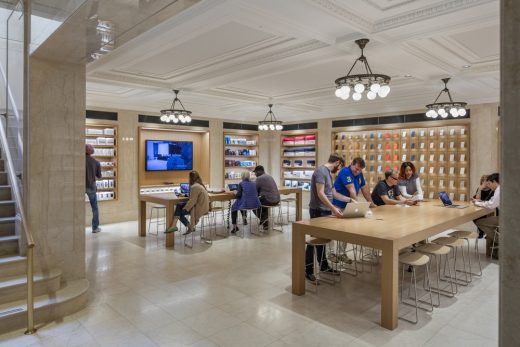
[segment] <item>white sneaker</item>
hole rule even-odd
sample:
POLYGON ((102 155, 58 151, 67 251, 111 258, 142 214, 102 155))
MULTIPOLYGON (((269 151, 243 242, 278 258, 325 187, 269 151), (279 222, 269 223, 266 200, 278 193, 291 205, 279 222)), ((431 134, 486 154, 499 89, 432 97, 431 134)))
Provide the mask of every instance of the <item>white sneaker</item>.
POLYGON ((93 230, 92 229, 92 233, 99 233, 101 230, 101 228, 97 227, 99 228, 97 228, 93 230))

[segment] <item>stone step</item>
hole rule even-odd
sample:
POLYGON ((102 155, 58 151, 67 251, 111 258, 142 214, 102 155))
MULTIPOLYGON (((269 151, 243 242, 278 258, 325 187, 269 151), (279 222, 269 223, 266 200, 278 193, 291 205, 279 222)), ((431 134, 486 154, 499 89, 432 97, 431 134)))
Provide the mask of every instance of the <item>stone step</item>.
POLYGON ((5 172, 0 172, 0 185, 9 185, 7 172, 3 171, 5 172))
POLYGON ((16 221, 16 217, 3 217, 5 218, 0 218, 0 236, 4 236, 15 235, 16 229, 15 230, 16 221))
POLYGON ((0 185, 0 200, 10 200, 12 199, 11 190, 11 186, 9 185, 0 185))
MULTIPOLYGON (((88 298, 87 294, 89 286, 88 280, 84 279, 81 280, 71 281, 58 290, 47 294, 35 297, 34 303, 35 311, 35 318, 34 316, 35 325, 39 325, 51 322, 78 311, 86 306, 88 298)), ((0 334, 24 328, 26 327, 27 315, 27 309, 26 300, 20 300, 0 305, 0 334)))
MULTIPOLYGON (((0 236, 0 256, 14 255, 18 255, 19 253, 19 241, 20 237, 17 235, 9 235, 7 236, 0 236)), ((1 273, 0 276, 2 275, 1 273)))
POLYGON ((11 256, 0 256, 0 273, 2 277, 6 277, 18 275, 25 274, 26 270, 26 258, 18 255, 11 256))
MULTIPOLYGON (((25 299, 27 294, 27 278, 25 274, 19 275, 10 277, 0 278, 0 305, 13 301, 25 299)), ((51 269, 50 271, 42 272, 36 272, 34 275, 33 284, 34 295, 38 296, 57 291, 60 287, 60 282, 62 271, 57 269, 51 269)))
POLYGON ((14 217, 16 214, 15 204, 14 200, 2 200, 4 201, 0 201, 0 218, 7 217, 14 217))

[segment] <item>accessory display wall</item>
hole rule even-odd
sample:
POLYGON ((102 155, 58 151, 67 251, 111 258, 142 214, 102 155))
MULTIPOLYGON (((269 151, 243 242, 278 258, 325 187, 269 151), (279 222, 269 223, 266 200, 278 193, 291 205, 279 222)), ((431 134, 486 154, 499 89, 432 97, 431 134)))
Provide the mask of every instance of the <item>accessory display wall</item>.
POLYGON ((332 151, 344 156, 345 160, 349 162, 356 157, 362 157, 366 163, 364 174, 365 178, 371 189, 376 185, 379 180, 384 178, 384 172, 390 168, 398 171, 403 162, 408 161, 413 163, 421 179, 422 187, 425 192, 425 199, 437 199, 438 192, 447 191, 451 200, 467 201, 471 198, 469 194, 469 159, 469 127, 465 125, 454 125, 454 126, 390 129, 380 129, 353 131, 344 131, 334 132, 332 138, 332 151))
POLYGON ((281 144, 281 181, 285 187, 301 188, 305 191, 310 191, 310 186, 312 175, 316 167, 317 149, 317 133, 313 132, 285 132, 280 136, 281 144))
MULTIPOLYGON (((117 126, 114 125, 94 123, 87 123, 85 131, 85 140, 86 144, 90 144, 94 147, 95 151, 92 157, 99 161, 101 165, 101 172, 102 178, 96 181, 97 189, 97 201, 109 201, 118 199, 117 188, 118 190, 118 167, 117 163, 118 147, 118 141, 117 137, 118 133, 117 126)), ((84 200, 88 202, 86 195, 84 200)))
POLYGON ((251 172, 258 164, 259 158, 259 137, 258 133, 244 132, 238 131, 236 132, 224 132, 223 145, 224 163, 223 167, 224 171, 224 188, 229 183, 236 183, 240 181, 242 172, 249 171, 252 178, 255 174, 251 172))

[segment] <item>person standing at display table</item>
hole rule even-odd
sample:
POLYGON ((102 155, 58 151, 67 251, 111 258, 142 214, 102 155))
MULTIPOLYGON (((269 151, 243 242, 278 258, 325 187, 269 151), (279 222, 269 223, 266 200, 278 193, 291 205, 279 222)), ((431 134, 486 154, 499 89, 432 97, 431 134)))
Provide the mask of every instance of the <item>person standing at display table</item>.
POLYGON ((415 166, 410 162, 405 162, 400 166, 398 187, 401 194, 404 198, 418 200, 423 200, 424 196, 419 175, 417 174, 415 166))
POLYGON ((172 223, 166 232, 173 232, 178 231, 176 224, 180 220, 187 230, 183 235, 187 235, 194 231, 195 226, 197 225, 200 219, 210 211, 210 202, 209 195, 198 172, 192 170, 189 174, 189 183, 190 187, 189 194, 189 200, 185 203, 181 203, 177 204, 172 223), (186 215, 190 215, 190 221, 187 220, 186 215))
POLYGON ((93 146, 90 144, 86 144, 86 193, 88 197, 91 207, 92 211, 92 233, 97 233, 101 231, 99 227, 99 212, 97 200, 97 194, 96 179, 102 179, 100 163, 91 156, 95 151, 93 146))
MULTIPOLYGON (((488 209, 492 212, 496 209, 498 211, 500 200, 500 194, 499 173, 493 173, 487 177, 487 184, 490 189, 493 190, 493 196, 487 201, 472 199, 474 205, 488 209)), ((495 235, 496 229, 499 225, 498 215, 493 215, 480 219, 475 222, 479 230, 481 230, 485 233, 486 237, 486 255, 490 256, 491 252, 491 248, 493 241, 495 235)), ((498 254, 495 258, 498 259, 498 254)))
MULTIPOLYGON (((333 198, 333 193, 334 189, 331 174, 337 173, 345 163, 343 158, 336 154, 331 154, 327 163, 316 168, 311 178, 310 191, 309 213, 311 219, 326 216, 333 215, 339 218, 343 215, 341 210, 332 204, 333 198)), ((316 282, 316 278, 313 273, 313 247, 306 246, 305 255, 306 272, 305 277, 312 282, 316 282)), ((317 258, 321 263, 321 272, 335 273, 328 263, 325 256, 325 246, 315 246, 316 250, 317 258)))
POLYGON ((280 194, 277 187, 276 183, 272 176, 265 173, 264 167, 259 165, 253 171, 256 176, 256 187, 261 205, 263 205, 259 210, 255 211, 255 213, 259 218, 264 230, 268 230, 268 208, 263 206, 275 206, 279 204, 280 200, 280 194))
POLYGON ((403 197, 400 192, 397 185, 399 178, 397 174, 391 169, 386 171, 385 172, 385 180, 381 180, 376 186, 373 191, 371 196, 373 201, 377 206, 386 205, 397 205, 399 204, 414 205, 418 202, 403 197))
POLYGON ((231 214, 233 227, 230 233, 235 233, 239 231, 237 224, 237 216, 239 210, 248 209, 255 209, 255 211, 261 207, 261 204, 258 195, 257 190, 256 183, 251 181, 249 172, 246 171, 241 173, 241 181, 238 187, 237 191, 234 192, 236 199, 231 209, 231 214))
POLYGON ((370 207, 376 207, 372 200, 368 186, 366 184, 362 171, 365 167, 365 162, 361 157, 357 157, 352 160, 350 165, 341 169, 334 182, 334 189, 338 193, 334 195, 333 204, 338 207, 344 209, 348 202, 356 202, 360 189, 367 202, 371 203, 370 207))
MULTIPOLYGON (((473 199, 479 200, 482 201, 489 201, 494 194, 494 192, 489 186, 489 184, 487 180, 488 175, 482 175, 480 180, 480 184, 476 191, 475 196, 474 194, 473 199)), ((483 230, 480 230, 477 226, 479 233, 478 239, 479 237, 479 239, 483 238, 485 234, 483 230)), ((479 218, 478 218, 473 221, 475 225, 478 220, 486 218, 488 216, 484 216, 479 218)))

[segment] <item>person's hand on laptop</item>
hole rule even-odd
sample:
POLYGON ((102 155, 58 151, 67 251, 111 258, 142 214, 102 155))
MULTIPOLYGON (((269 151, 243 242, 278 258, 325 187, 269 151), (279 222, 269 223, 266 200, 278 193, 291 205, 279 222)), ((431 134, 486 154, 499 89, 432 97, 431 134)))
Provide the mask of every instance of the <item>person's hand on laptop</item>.
POLYGON ((417 204, 417 201, 410 199, 406 199, 404 203, 407 205, 412 206, 417 204))
POLYGON ((333 215, 339 218, 342 218, 343 216, 343 214, 341 210, 335 206, 334 206, 332 211, 333 215))
POLYGON ((372 202, 371 202, 369 207, 371 208, 375 208, 378 206, 376 205, 372 202))

